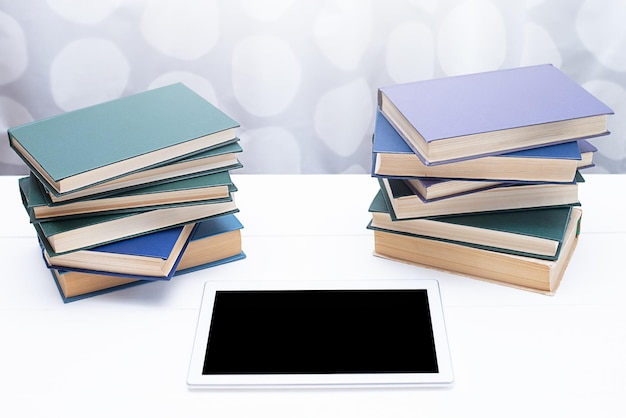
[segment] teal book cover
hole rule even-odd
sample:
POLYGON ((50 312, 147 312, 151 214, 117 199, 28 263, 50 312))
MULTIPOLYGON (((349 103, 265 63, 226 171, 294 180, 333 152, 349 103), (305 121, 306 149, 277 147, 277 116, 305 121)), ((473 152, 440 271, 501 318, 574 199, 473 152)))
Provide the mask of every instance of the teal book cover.
POLYGON ((237 191, 228 171, 220 172, 179 179, 175 181, 159 183, 139 188, 123 191, 117 194, 107 195, 91 199, 57 203, 51 202, 43 187, 33 175, 19 179, 20 194, 30 218, 34 222, 39 222, 97 215, 130 212, 137 212, 181 205, 187 205, 193 203, 227 201, 232 200, 232 193, 237 191))
POLYGON ((233 200, 207 203, 203 202, 151 210, 146 211, 110 214, 33 223, 38 236, 50 253, 64 253, 81 249, 86 249, 132 237, 142 235, 164 229, 181 225, 192 222, 198 222, 216 216, 239 212, 233 200))
POLYGON ((549 260, 554 260, 558 258, 572 211, 572 205, 525 209, 517 209, 469 214, 434 217, 423 219, 392 220, 389 207, 382 190, 379 190, 371 203, 369 210, 374 216, 368 227, 370 229, 450 242, 482 249, 549 260), (377 217, 376 213, 385 215, 377 217))
POLYGON ((233 139, 238 123, 199 95, 181 83, 177 83, 109 101, 8 129, 10 145, 28 165, 60 193, 79 188, 141 169, 198 152, 209 146, 233 139))
POLYGON ((101 196, 120 193, 125 191, 161 183, 165 183, 195 176, 233 170, 243 167, 237 156, 243 150, 238 142, 239 137, 227 143, 208 148, 201 152, 184 157, 180 159, 128 174, 84 188, 74 191, 61 194, 50 188, 46 184, 42 183, 49 200, 55 203, 60 203, 83 199, 90 199, 101 196))

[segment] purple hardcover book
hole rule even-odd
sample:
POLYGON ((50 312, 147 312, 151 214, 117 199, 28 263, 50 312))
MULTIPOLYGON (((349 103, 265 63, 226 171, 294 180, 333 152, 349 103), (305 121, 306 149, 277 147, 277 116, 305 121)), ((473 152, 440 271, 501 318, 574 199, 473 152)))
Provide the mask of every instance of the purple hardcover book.
MULTIPOLYGON (((587 140, 580 140, 578 141, 571 141, 505 153, 497 156, 502 158, 516 157, 554 159, 568 159, 581 160, 581 152, 590 152, 593 147, 587 140)), ((399 134, 380 112, 377 112, 373 138, 373 153, 410 154, 415 154, 412 149, 402 138, 399 134)))
POLYGON ((381 113, 377 111, 372 146, 372 163, 371 172, 373 176, 412 178, 413 177, 424 177, 504 180, 521 181, 569 181, 574 178, 577 169, 581 168, 582 152, 589 152, 586 140, 565 142, 509 152, 499 155, 492 155, 448 164, 430 165, 425 164, 381 113), (513 169, 519 166, 518 170, 513 169))
POLYGON ((606 115, 614 113, 611 109, 553 65, 541 65, 442 78, 395 85, 379 88, 379 103, 382 112, 408 143, 427 163, 434 164, 473 158, 483 155, 491 155, 538 146, 607 134, 606 115), (555 129, 536 130, 546 124, 551 124, 555 129), (447 149, 447 142, 453 149, 447 149), (504 138, 505 133, 511 137, 504 138))

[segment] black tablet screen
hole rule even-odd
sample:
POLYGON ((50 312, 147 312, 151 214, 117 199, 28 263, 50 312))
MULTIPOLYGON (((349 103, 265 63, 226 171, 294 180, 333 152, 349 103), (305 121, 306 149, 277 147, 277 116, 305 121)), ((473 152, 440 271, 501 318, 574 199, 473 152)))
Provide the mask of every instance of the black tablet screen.
POLYGON ((347 290, 219 291, 216 295, 203 370, 203 374, 311 374, 334 373, 434 373, 438 371, 428 299, 426 290, 386 290, 347 290))

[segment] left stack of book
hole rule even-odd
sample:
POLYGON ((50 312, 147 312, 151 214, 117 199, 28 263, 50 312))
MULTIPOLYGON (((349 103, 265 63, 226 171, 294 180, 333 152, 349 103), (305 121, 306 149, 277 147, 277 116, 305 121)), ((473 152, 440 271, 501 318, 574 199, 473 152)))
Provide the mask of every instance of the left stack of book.
POLYGON ((374 130, 372 175, 379 180, 380 189, 369 207, 373 219, 368 227, 374 231, 375 255, 435 268, 544 293, 555 293, 577 241, 582 211, 578 196, 578 184, 584 180, 578 171, 593 165, 594 148, 587 139, 608 135, 607 118, 612 110, 554 66, 546 64, 392 85, 378 89, 379 106, 374 130))
POLYGON ((242 166, 237 156, 242 151, 236 132, 238 123, 185 85, 178 83, 72 111, 8 129, 10 146, 30 168, 30 175, 19 179, 19 188, 23 203, 37 234, 45 263, 50 270, 64 301, 68 302, 135 285, 170 279, 175 275, 243 258, 240 231, 243 227, 234 214, 239 211, 233 198, 236 189, 229 172, 242 166))

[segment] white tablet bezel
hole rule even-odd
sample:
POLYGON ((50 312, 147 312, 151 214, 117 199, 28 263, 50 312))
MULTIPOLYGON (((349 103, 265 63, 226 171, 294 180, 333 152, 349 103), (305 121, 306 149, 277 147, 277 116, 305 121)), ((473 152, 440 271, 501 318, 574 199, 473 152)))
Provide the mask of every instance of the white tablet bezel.
POLYGON ((190 388, 311 388, 400 387, 437 386, 450 385, 454 379, 439 286, 436 280, 425 279, 405 280, 340 280, 336 281, 321 280, 233 281, 210 281, 205 283, 188 373, 187 383, 190 388), (320 374, 271 374, 203 375, 202 372, 216 291, 233 290, 328 290, 376 289, 425 289, 427 292, 439 373, 388 373, 320 374))

